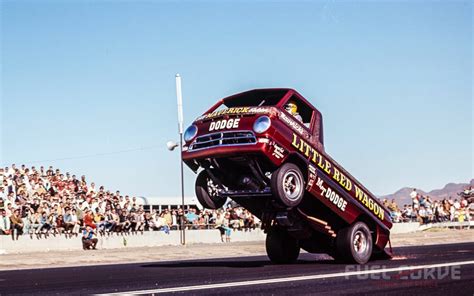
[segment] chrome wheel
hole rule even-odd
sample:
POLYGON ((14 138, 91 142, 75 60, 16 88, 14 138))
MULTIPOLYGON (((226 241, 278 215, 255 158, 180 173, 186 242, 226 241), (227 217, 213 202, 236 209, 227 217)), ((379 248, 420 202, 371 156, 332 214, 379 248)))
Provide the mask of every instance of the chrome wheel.
POLYGON ((218 196, 219 192, 219 187, 209 178, 207 181, 207 190, 209 194, 211 197, 215 197, 218 196))
POLYGON ((359 230, 354 234, 353 247, 354 245, 354 250, 359 254, 364 254, 367 250, 367 239, 364 233, 360 230, 359 230))
POLYGON ((335 255, 337 259, 341 259, 346 262, 361 264, 367 263, 370 259, 372 255, 373 244, 371 232, 367 225, 363 221, 358 221, 353 224, 339 230, 336 239, 336 251, 335 255))
POLYGON ((223 206, 226 202, 226 198, 219 196, 221 189, 215 182, 213 182, 209 175, 209 174, 206 170, 202 170, 198 175, 196 180, 195 189, 196 197, 201 205, 205 208, 210 209, 217 209, 223 206))
POLYGON ((283 189, 287 198, 291 200, 295 200, 299 198, 302 188, 302 181, 299 176, 295 171, 291 170, 290 170, 285 173, 285 174, 282 180, 283 182, 283 189))

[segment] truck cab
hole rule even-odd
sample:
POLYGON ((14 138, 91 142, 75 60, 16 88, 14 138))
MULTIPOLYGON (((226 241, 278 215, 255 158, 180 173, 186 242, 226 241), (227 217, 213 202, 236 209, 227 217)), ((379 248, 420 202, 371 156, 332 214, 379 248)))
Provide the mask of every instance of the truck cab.
POLYGON ((250 90, 222 99, 194 121, 184 134, 183 160, 197 175, 195 189, 197 198, 204 207, 214 209, 221 208, 229 197, 246 208, 262 220, 262 227, 267 234, 266 246, 268 255, 273 262, 286 263, 296 260, 301 248, 309 252, 331 254, 335 259, 359 263, 364 263, 375 256, 388 254, 385 250, 392 224, 388 212, 376 197, 325 152, 322 114, 307 100, 292 88, 250 90))

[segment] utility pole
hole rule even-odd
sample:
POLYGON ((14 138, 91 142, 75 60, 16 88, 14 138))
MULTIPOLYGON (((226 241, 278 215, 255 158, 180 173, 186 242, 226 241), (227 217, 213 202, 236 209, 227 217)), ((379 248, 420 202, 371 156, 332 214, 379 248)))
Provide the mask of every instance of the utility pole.
POLYGON ((177 98, 178 120, 178 128, 180 140, 180 158, 181 180, 181 194, 182 214, 180 223, 181 227, 180 237, 181 239, 181 244, 184 245, 186 244, 185 235, 185 225, 184 221, 185 221, 184 217, 185 211, 184 206, 185 208, 184 193, 184 172, 182 155, 183 149, 183 114, 182 97, 181 82, 181 78, 179 74, 176 74, 176 92, 177 98))

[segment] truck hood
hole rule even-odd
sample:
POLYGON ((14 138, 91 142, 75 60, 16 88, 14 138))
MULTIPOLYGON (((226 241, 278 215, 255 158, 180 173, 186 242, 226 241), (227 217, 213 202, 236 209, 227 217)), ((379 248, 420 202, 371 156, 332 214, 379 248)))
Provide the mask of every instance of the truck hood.
POLYGON ((278 109, 275 107, 248 107, 242 106, 244 107, 234 107, 221 110, 217 110, 209 113, 204 114, 196 119, 194 122, 194 124, 202 123, 213 120, 229 118, 230 117, 237 118, 235 117, 262 115, 275 115, 278 113, 278 109))

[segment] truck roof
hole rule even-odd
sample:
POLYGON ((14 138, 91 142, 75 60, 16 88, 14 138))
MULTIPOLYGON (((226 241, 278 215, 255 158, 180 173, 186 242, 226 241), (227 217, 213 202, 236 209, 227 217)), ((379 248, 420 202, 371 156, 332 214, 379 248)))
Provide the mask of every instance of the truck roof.
POLYGON ((280 101, 283 98, 292 94, 296 94, 299 98, 314 109, 317 110, 313 105, 294 89, 290 88, 263 88, 259 89, 254 89, 235 94, 224 98, 220 101, 227 105, 230 101, 238 97, 247 98, 250 103, 255 99, 259 99, 261 95, 268 96, 272 96, 279 97, 280 101))

